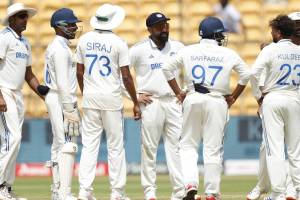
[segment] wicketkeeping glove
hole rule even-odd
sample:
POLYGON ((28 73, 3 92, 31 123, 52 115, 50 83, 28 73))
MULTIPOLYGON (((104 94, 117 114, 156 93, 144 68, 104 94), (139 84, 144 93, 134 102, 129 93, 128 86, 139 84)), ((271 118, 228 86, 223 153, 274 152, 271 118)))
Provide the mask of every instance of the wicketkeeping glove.
POLYGON ((81 133, 81 120, 80 113, 78 109, 76 103, 75 105, 72 103, 66 103, 68 104, 63 104, 63 108, 64 126, 64 132, 69 136, 79 136, 81 133))

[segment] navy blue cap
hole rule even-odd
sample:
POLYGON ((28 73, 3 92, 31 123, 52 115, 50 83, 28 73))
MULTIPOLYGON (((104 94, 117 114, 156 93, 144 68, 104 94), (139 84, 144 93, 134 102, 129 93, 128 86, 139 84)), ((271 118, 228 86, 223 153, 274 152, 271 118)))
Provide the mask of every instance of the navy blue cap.
POLYGON ((206 37, 212 35, 216 33, 222 32, 226 32, 227 30, 224 26, 221 20, 215 17, 208 17, 201 21, 201 22, 199 26, 199 35, 203 37, 206 37))
POLYGON ((65 23, 67 24, 81 22, 74 14, 73 10, 66 8, 63 8, 56 10, 53 14, 51 18, 50 23, 51 27, 54 27, 61 23, 65 23))
POLYGON ((146 26, 149 27, 159 22, 166 21, 170 20, 170 18, 168 18, 163 14, 159 12, 155 12, 151 14, 147 17, 146 22, 146 26))

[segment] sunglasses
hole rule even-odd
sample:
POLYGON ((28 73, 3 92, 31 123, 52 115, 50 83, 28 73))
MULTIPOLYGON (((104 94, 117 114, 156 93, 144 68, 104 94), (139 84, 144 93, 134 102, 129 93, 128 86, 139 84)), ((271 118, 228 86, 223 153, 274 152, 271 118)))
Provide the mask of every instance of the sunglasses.
POLYGON ((28 18, 28 14, 27 13, 23 13, 18 15, 17 14, 17 18, 22 19, 28 18))

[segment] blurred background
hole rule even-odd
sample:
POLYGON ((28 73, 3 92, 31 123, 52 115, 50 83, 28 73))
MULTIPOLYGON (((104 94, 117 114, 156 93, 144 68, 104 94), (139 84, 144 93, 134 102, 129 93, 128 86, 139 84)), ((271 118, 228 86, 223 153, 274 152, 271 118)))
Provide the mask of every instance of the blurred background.
MULTIPOLYGON (((198 29, 199 21, 208 16, 215 16, 224 17, 224 12, 228 12, 224 20, 230 19, 232 13, 232 23, 237 23, 237 28, 228 34, 228 47, 233 49, 243 58, 250 68, 259 52, 261 43, 271 42, 270 30, 268 26, 269 20, 280 14, 288 14, 295 11, 300 11, 300 0, 232 0, 228 2, 232 8, 225 11, 220 10, 219 0, 98 0, 0 0, 0 20, 5 16, 7 7, 10 3, 21 2, 27 6, 36 8, 39 12, 31 19, 24 34, 31 43, 33 62, 32 67, 39 80, 43 83, 44 54, 47 46, 54 36, 54 32, 50 25, 50 19, 53 12, 59 8, 66 7, 73 9, 75 13, 82 21, 83 33, 90 31, 89 20, 99 6, 104 3, 118 4, 126 10, 126 17, 122 25, 114 30, 131 46, 149 35, 144 21, 150 13, 158 11, 165 13, 170 19, 170 37, 179 40, 186 45, 199 42, 198 29)), ((230 110, 231 118, 226 131, 224 163, 229 174, 241 170, 245 173, 255 173, 256 171, 259 148, 261 140, 261 127, 260 120, 256 117, 257 105, 255 100, 251 93, 251 89, 248 85, 246 90, 230 110)), ((45 105, 25 84, 23 90, 26 108, 26 118, 23 129, 23 138, 18 162, 23 164, 34 163, 42 163, 50 158, 50 147, 52 139, 51 129, 45 105)), ((124 98, 125 134, 125 144, 129 166, 129 171, 136 171, 140 161, 140 151, 139 122, 132 121, 132 104, 130 100, 124 98)), ((161 171, 165 170, 165 159, 162 141, 158 151, 158 162, 162 163, 161 171)), ((101 143, 99 161, 106 162, 106 153, 105 134, 101 143)), ((232 74, 231 87, 235 86, 238 78, 236 74, 232 74)), ((78 38, 72 41, 72 48, 76 46, 78 38)), ((36 173, 45 173, 41 170, 36 170, 36 173)), ((78 90, 79 103, 81 100, 80 94, 78 90)), ((29 164, 25 170, 26 176, 29 164)), ((198 162, 201 163, 201 155, 198 162)), ((80 153, 76 158, 79 159, 80 153)), ((19 165, 19 168, 25 165, 19 165)))

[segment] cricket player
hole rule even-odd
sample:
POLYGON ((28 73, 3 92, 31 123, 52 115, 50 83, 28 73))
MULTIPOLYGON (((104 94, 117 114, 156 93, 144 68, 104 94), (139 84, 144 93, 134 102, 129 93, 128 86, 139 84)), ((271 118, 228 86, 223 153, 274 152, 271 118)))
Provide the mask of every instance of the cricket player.
MULTIPOLYGON (((130 64, 134 67, 136 76, 139 97, 138 99, 142 110, 141 129, 142 152, 141 165, 141 180, 144 191, 144 200, 156 200, 156 158, 158 145, 161 137, 163 137, 168 168, 173 191, 172 190, 171 200, 182 200, 185 194, 184 186, 182 181, 182 177, 179 154, 179 139, 181 134, 182 120, 182 107, 178 103, 175 95, 169 86, 162 72, 162 67, 164 62, 171 57, 175 56, 179 49, 181 49, 185 46, 180 42, 169 39, 169 26, 168 19, 163 13, 155 12, 147 16, 146 23, 150 36, 142 41, 133 46, 130 50, 130 64)), ((176 78, 178 78, 179 73, 176 71, 176 78)))
MULTIPOLYGON (((258 200, 261 195, 270 191, 271 187, 266 164, 266 149, 264 144, 266 143, 262 142, 260 149, 259 158, 259 164, 258 181, 256 185, 247 195, 247 200, 258 200)), ((296 200, 296 191, 293 184, 289 171, 289 166, 287 165, 286 171, 287 170, 286 191, 286 200, 296 200)), ((300 35, 298 29, 299 31, 300 23, 300 12, 295 12, 288 15, 296 24, 296 30, 292 36, 291 38, 293 43, 297 45, 300 45, 300 35)), ((260 86, 264 85, 265 78, 263 78, 261 78, 260 83, 261 81, 260 86)), ((266 75, 264 74, 263 73, 263 77, 266 75)), ((262 48, 266 46, 265 44, 262 48)))
POLYGON ((52 42, 48 45, 45 56, 44 80, 46 85, 50 90, 47 94, 45 100, 51 123, 53 136, 53 141, 51 151, 51 162, 49 163, 52 170, 53 181, 52 188, 52 200, 67 200, 78 199, 71 195, 71 188, 74 162, 77 151, 76 136, 80 135, 81 127, 81 120, 77 105, 76 88, 77 88, 76 73, 76 64, 73 58, 72 52, 69 46, 70 44, 70 40, 75 38, 75 34, 78 28, 76 23, 80 22, 71 9, 66 8, 62 8, 55 11, 51 18, 50 25, 55 31, 56 35, 52 42))
POLYGON ((300 199, 299 193, 300 187, 300 149, 299 145, 300 139, 300 135, 296 132, 300 127, 300 117, 298 114, 300 111, 300 101, 297 90, 298 91, 300 79, 299 74, 299 64, 300 54, 298 53, 300 49, 297 45, 293 44, 290 39, 295 29, 295 22, 286 15, 279 15, 269 23, 272 30, 271 34, 274 42, 263 49, 258 56, 252 69, 251 82, 253 93, 258 102, 261 107, 261 111, 263 127, 263 140, 266 150, 266 159, 267 169, 270 180, 272 192, 270 196, 264 199, 273 200, 286 200, 286 181, 287 175, 285 167, 285 160, 284 145, 286 143, 291 177, 297 193, 297 200, 300 199), (264 84, 260 90, 259 85, 259 78, 265 69, 265 79, 264 84))
POLYGON ((232 50, 223 46, 226 39, 224 35, 225 29, 222 22, 218 18, 212 17, 207 17, 200 23, 199 30, 199 34, 202 38, 200 43, 187 46, 178 52, 176 56, 168 61, 163 68, 163 72, 179 101, 183 103, 183 131, 180 142, 180 155, 185 187, 187 192, 186 197, 182 200, 188 200, 201 199, 197 194, 199 179, 197 163, 198 159, 198 148, 201 138, 203 141, 204 175, 204 184, 206 200, 220 200, 220 186, 222 167, 224 132, 225 126, 229 119, 228 109, 237 99, 244 89, 249 79, 250 75, 246 65, 242 59, 232 50), (186 94, 179 86, 175 78, 176 70, 182 66, 185 71, 185 81, 189 90, 186 94), (229 84, 232 70, 236 71, 240 77, 238 84, 231 94, 229 84))
MULTIPOLYGON (((271 189, 271 185, 267 169, 266 158, 266 150, 265 143, 263 140, 260 147, 259 158, 259 166, 258 177, 258 181, 256 185, 247 195, 247 200, 258 200, 262 194, 268 193, 271 189)), ((286 181, 286 200, 296 200, 296 191, 293 184, 291 177, 289 173, 289 165, 286 165, 287 174, 286 181)))
POLYGON ((94 180, 101 135, 104 129, 106 133, 108 150, 108 156, 109 176, 111 191, 110 200, 129 200, 125 195, 126 173, 126 168, 125 153, 123 139, 123 118, 122 114, 123 104, 122 99, 120 73, 122 76, 122 80, 134 104, 133 110, 135 120, 140 119, 141 114, 132 77, 129 70, 129 52, 127 44, 118 36, 111 31, 121 24, 125 17, 125 10, 118 5, 104 4, 97 9, 95 14, 90 21, 91 26, 94 30, 83 35, 79 40, 76 51, 77 67, 77 77, 80 88, 83 94, 83 99, 82 142, 83 146, 80 160, 79 179, 80 188, 78 200, 94 200, 92 184, 94 180))
POLYGON ((37 12, 35 9, 26 7, 21 3, 15 3, 8 7, 6 17, 2 20, 2 24, 6 26, 0 33, 0 116, 1 114, 0 123, 0 173, 0 200, 27 200, 24 198, 16 197, 11 188, 15 179, 15 173, 16 161, 20 146, 22 134, 22 127, 24 119, 24 109, 23 96, 21 91, 23 86, 24 81, 26 81, 33 91, 38 94, 38 89, 39 83, 35 75, 33 74, 31 66, 32 62, 31 57, 31 48, 29 43, 26 38, 21 33, 26 30, 28 19, 34 16, 37 12))

